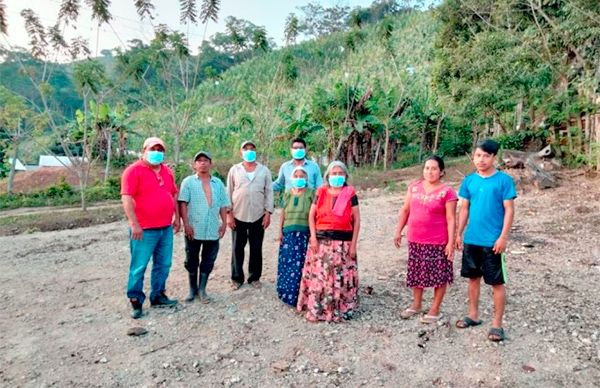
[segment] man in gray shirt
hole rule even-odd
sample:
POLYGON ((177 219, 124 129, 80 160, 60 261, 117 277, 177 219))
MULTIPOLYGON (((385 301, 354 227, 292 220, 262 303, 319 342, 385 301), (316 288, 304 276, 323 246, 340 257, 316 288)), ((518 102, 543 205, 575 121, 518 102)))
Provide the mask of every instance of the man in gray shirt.
POLYGON ((256 161, 256 147, 253 141, 244 141, 240 148, 243 161, 231 167, 227 177, 227 190, 232 203, 232 212, 228 215, 227 223, 232 231, 232 289, 239 289, 244 282, 245 278, 243 270, 244 256, 244 248, 249 242, 250 254, 248 268, 248 283, 257 288, 260 287, 260 279, 262 272, 262 246, 265 230, 270 224, 270 216, 274 209, 273 201, 272 178, 271 173, 267 167, 256 161))

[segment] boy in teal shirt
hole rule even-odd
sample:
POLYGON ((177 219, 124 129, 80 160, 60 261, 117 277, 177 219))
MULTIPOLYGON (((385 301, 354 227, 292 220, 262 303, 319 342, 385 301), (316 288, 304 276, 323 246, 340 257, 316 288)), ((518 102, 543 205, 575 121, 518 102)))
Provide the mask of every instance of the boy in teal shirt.
POLYGON ((461 201, 456 242, 457 249, 463 249, 461 276, 468 278, 469 314, 455 323, 458 328, 465 328, 483 323, 478 318, 478 308, 481 278, 483 277, 485 283, 491 285, 493 290, 494 314, 491 328, 487 338, 492 341, 501 341, 506 338, 502 325, 506 297, 505 286, 506 279, 503 263, 503 255, 514 216, 514 200, 517 196, 514 183, 510 176, 497 170, 494 166, 499 148, 498 143, 492 140, 485 140, 477 145, 473 155, 473 161, 478 171, 465 177, 459 191, 461 201), (464 250, 463 247, 463 232, 466 228, 464 239, 464 250))

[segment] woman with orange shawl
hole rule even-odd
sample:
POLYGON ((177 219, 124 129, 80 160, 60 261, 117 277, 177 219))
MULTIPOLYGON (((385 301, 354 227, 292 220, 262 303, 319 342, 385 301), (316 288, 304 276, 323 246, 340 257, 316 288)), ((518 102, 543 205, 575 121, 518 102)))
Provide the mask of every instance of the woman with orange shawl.
POLYGON ((324 176, 325 185, 318 189, 309 213, 309 224, 310 234, 309 247, 303 270, 297 307, 298 311, 304 314, 309 321, 321 321, 338 322, 344 319, 350 319, 358 307, 357 239, 360 228, 360 216, 357 196, 353 187, 347 184, 348 170, 341 161, 333 161, 328 167, 324 176))

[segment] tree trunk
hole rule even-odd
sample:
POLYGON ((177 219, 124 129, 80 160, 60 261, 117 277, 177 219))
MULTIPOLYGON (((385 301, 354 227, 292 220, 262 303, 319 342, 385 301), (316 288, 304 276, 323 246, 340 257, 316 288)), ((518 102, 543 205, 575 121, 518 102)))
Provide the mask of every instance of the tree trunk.
POLYGON ((524 129, 523 120, 523 111, 524 103, 523 98, 520 98, 516 106, 515 111, 515 130, 520 131, 524 129))
POLYGON ((19 144, 20 146, 18 137, 16 137, 13 143, 14 150, 13 151, 13 156, 10 168, 7 185, 7 194, 13 194, 13 185, 14 179, 16 172, 16 164, 18 156, 19 144))
POLYGON ((107 140, 106 159, 106 163, 104 175, 104 182, 105 184, 108 180, 110 172, 110 168, 112 153, 112 132, 108 128, 105 133, 107 140))
POLYGON ((376 168, 378 159, 379 158, 379 154, 381 146, 381 143, 379 139, 377 142, 374 159, 373 162, 373 168, 376 168))
POLYGON ((433 151, 432 149, 433 154, 436 154, 437 152, 439 140, 439 136, 441 127, 441 125, 445 117, 443 114, 438 118, 438 121, 436 126, 435 139, 434 137, 433 151))
POLYGON ((174 159, 175 165, 179 165, 180 155, 180 129, 176 127, 175 134, 175 140, 174 155, 174 159))
POLYGON ((383 170, 386 171, 387 169, 388 158, 389 150, 389 129, 387 125, 385 127, 385 134, 384 149, 383 170))

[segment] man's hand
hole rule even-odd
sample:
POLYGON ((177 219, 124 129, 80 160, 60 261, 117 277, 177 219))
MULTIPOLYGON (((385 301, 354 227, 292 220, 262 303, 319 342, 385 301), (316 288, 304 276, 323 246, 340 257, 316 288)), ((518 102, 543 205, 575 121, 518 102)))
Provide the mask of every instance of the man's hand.
POLYGON ((227 228, 228 226, 231 230, 235 230, 236 227, 235 220, 232 214, 230 212, 227 217, 227 228))
POLYGON ((191 240, 192 239, 194 238, 194 230, 193 228, 190 224, 184 223, 184 231, 185 237, 186 237, 191 240))
POLYGON ((223 238, 224 235, 227 227, 228 226, 224 223, 222 223, 219 228, 218 232, 219 234, 219 238, 223 238))
POLYGON ((134 240, 142 240, 143 236, 143 230, 140 225, 136 223, 136 224, 130 226, 131 228, 131 239, 134 240))
POLYGON ((179 232, 181 227, 180 220, 179 218, 176 218, 173 222, 172 224, 173 228, 175 234, 179 232))
POLYGON ((507 243, 507 239, 506 238, 501 236, 501 237, 497 239, 493 247, 493 250, 495 254, 500 254, 504 252, 506 248, 507 243))
POLYGON ((262 224, 263 229, 267 229, 269 227, 270 223, 270 213, 266 211, 263 217, 262 224))
POLYGON ((460 235, 457 235, 455 241, 455 246, 456 250, 462 251, 461 250, 463 249, 463 245, 462 238, 460 235))

